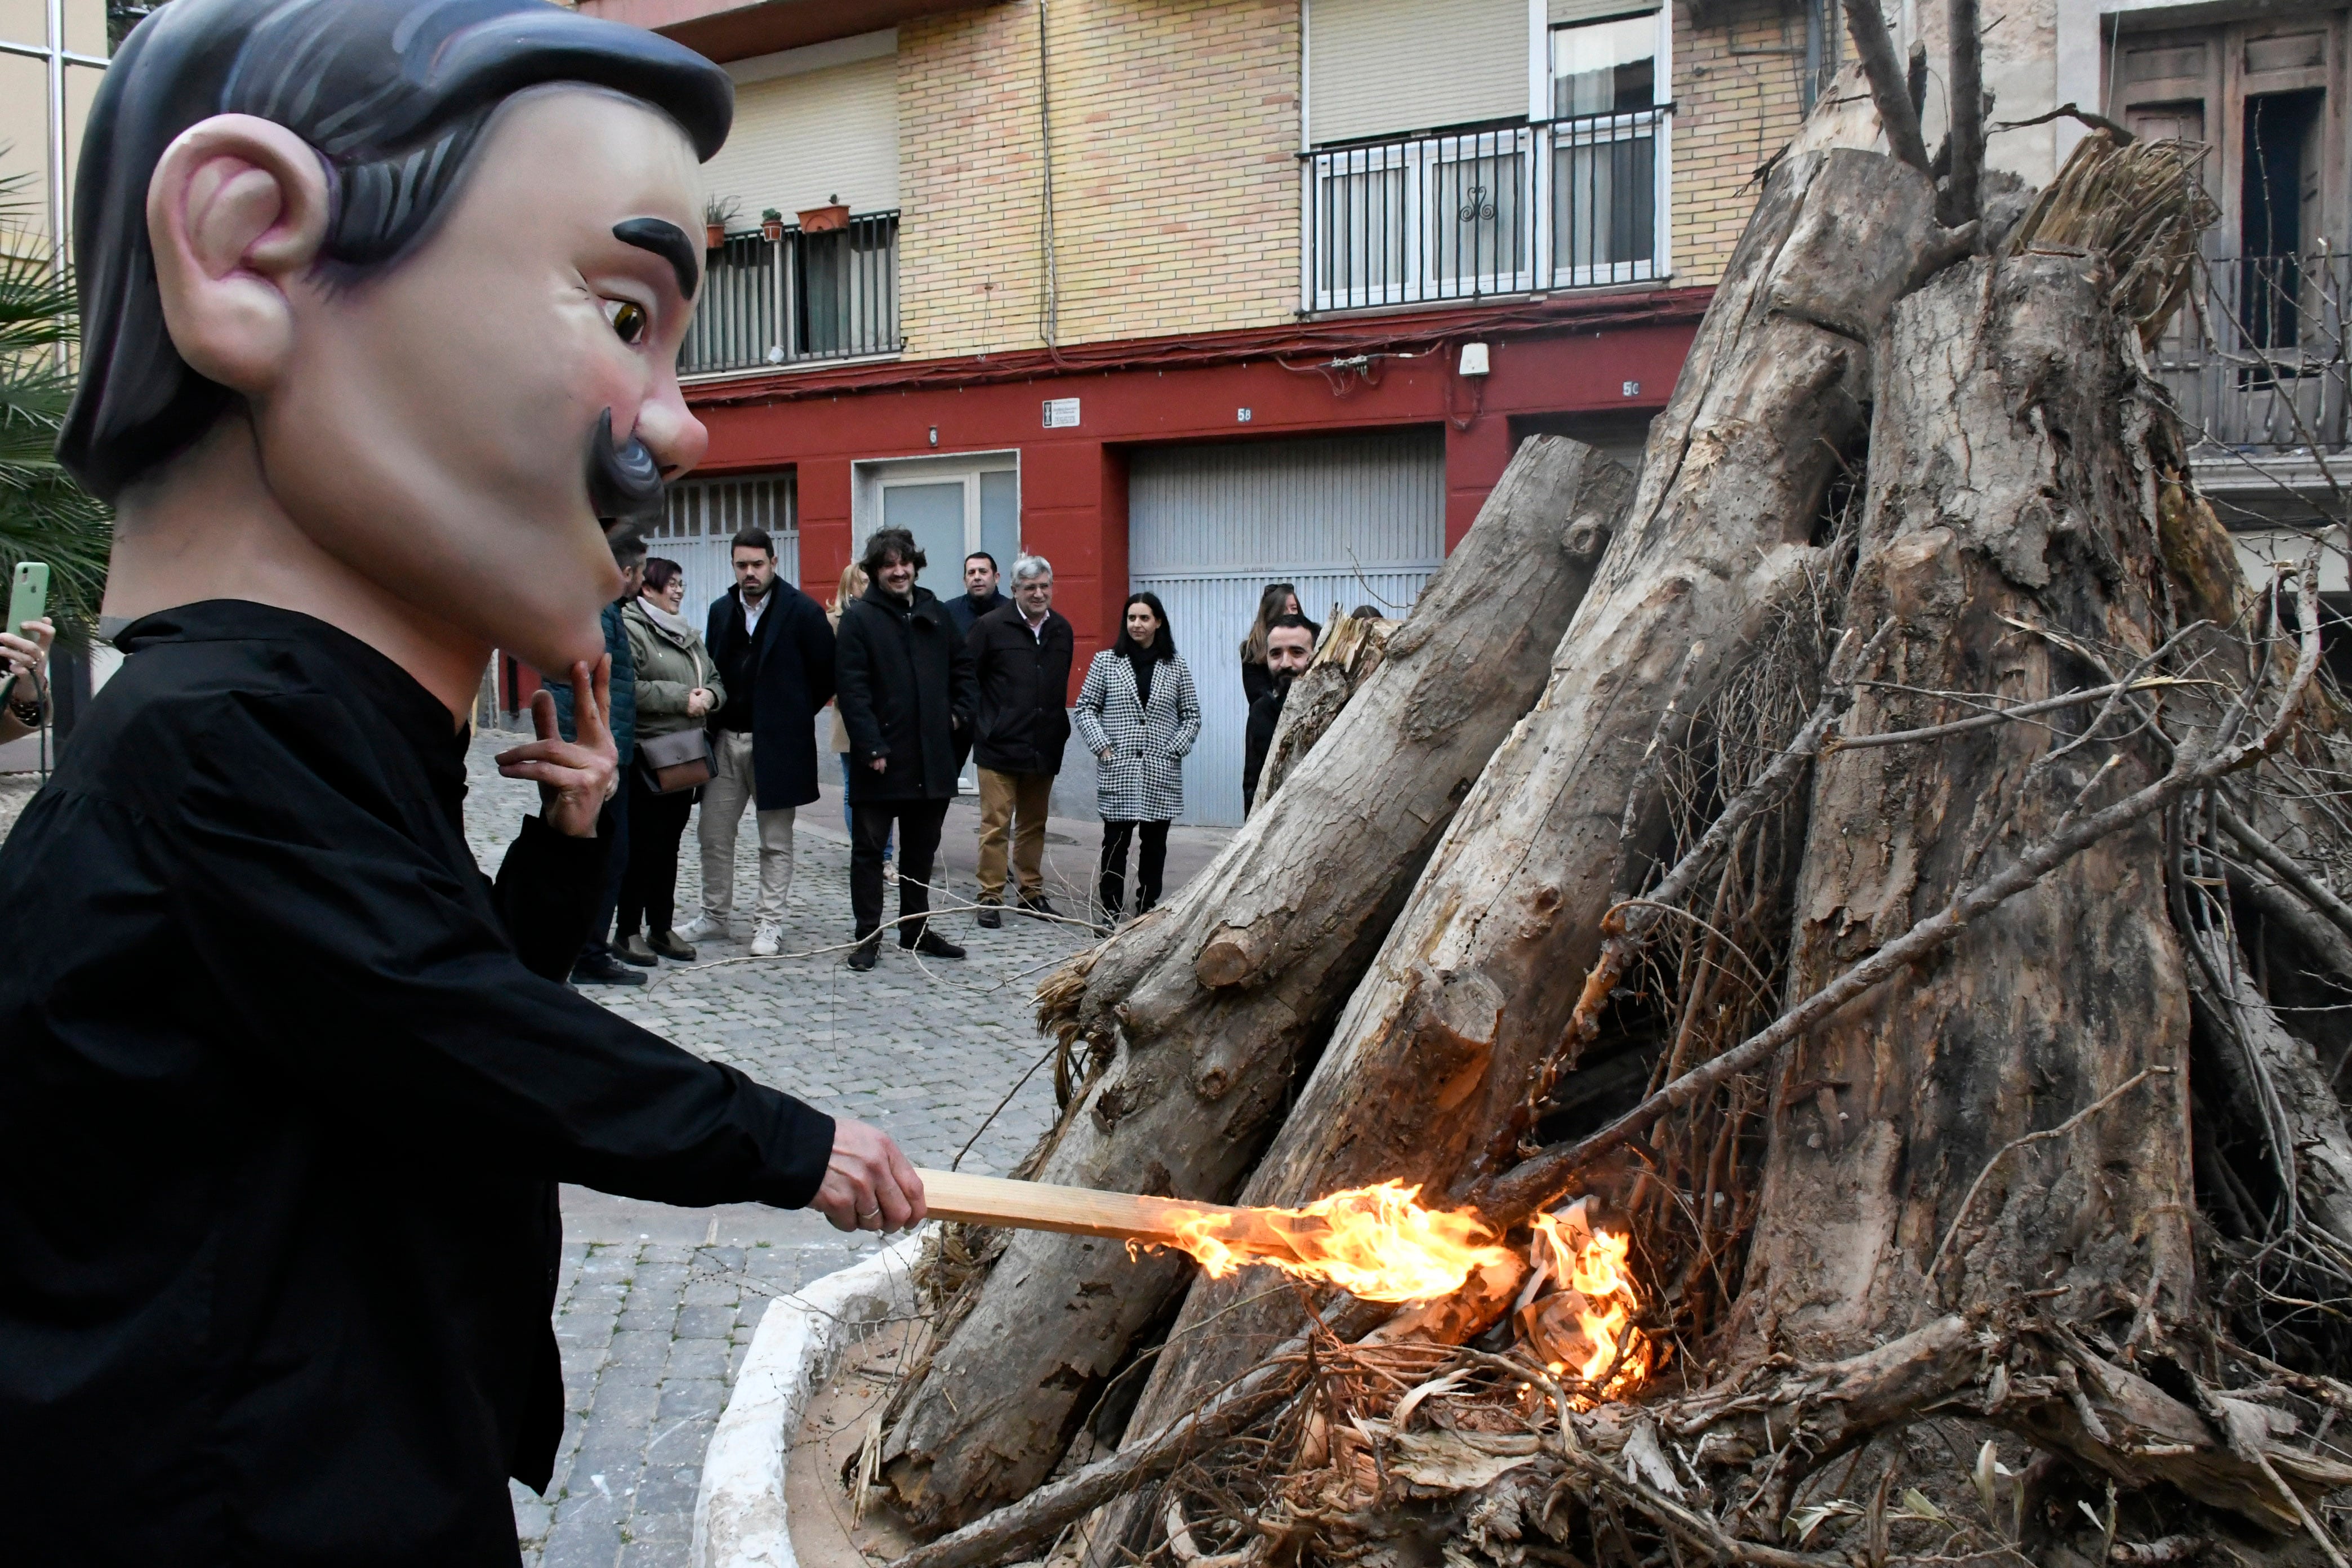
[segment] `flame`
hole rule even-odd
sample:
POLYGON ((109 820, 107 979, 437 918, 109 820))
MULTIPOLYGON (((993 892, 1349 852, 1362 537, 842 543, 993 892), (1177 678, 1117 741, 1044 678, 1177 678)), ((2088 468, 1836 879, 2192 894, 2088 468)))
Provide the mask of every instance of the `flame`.
POLYGON ((1211 1278, 1224 1278, 1247 1263, 1265 1263, 1302 1279, 1333 1285, 1364 1300, 1408 1303, 1443 1298, 1460 1290, 1475 1272, 1490 1266, 1512 1264, 1512 1254, 1473 1212, 1427 1210, 1417 1202, 1420 1188, 1391 1181, 1370 1186, 1341 1191, 1296 1209, 1259 1209, 1242 1219, 1229 1214, 1206 1214, 1179 1223, 1177 1246, 1199 1261, 1211 1278))
POLYGON ((1533 1219, 1538 1266, 1555 1284, 1554 1293, 1533 1303, 1521 1313, 1522 1327, 1551 1360, 1551 1371, 1570 1373, 1612 1398, 1636 1388, 1648 1377, 1655 1359, 1650 1341, 1633 1323, 1642 1308, 1640 1291, 1628 1267, 1629 1237, 1591 1225, 1582 1199, 1558 1215, 1538 1213, 1533 1219))

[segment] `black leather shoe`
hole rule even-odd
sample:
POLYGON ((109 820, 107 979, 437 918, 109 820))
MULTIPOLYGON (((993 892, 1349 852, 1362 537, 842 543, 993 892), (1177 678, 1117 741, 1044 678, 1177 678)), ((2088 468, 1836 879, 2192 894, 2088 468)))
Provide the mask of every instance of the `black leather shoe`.
POLYGON ((854 971, 866 972, 874 969, 878 960, 880 935, 877 932, 862 940, 853 950, 847 959, 848 967, 854 971))
POLYGON ((966 949, 948 942, 934 931, 926 930, 919 939, 908 946, 918 954, 947 960, 960 960, 967 957, 966 949))
POLYGON ((610 951, 622 963, 639 968, 653 968, 657 966, 658 959, 656 952, 640 933, 631 933, 610 951))
POLYGON ((696 947, 677 935, 674 930, 666 930, 652 936, 647 943, 650 951, 662 957, 683 963, 694 961, 698 955, 696 947))
POLYGON ((982 928, 994 930, 1003 927, 1003 917, 1001 905, 993 900, 982 900, 975 917, 975 923, 982 928))
POLYGON ((575 960, 570 977, 573 984, 596 984, 643 985, 647 983, 645 974, 616 961, 609 952, 584 953, 575 960))
POLYGON ((1024 894, 1020 898, 1018 906, 1021 911, 1034 918, 1048 919, 1057 918, 1057 912, 1052 906, 1046 896, 1042 894, 1031 895, 1024 894))

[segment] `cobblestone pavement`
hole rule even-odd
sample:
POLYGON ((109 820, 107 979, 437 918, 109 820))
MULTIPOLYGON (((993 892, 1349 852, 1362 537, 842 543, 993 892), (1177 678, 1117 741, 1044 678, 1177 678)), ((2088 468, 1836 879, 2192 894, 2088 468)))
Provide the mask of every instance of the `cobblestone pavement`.
MULTIPOLYGON (((664 965, 647 988, 586 988, 593 999, 702 1055, 729 1062, 830 1112, 869 1121, 893 1133, 919 1164, 947 1165, 969 1146, 962 1168, 986 1173, 1009 1170, 1050 1121, 1051 1076, 1028 1009, 1036 978, 1089 939, 1082 930, 1008 915, 1002 931, 979 931, 963 913, 937 922, 972 955, 962 963, 918 960, 886 941, 878 969, 860 976, 842 963, 849 931, 846 843, 837 795, 824 801, 800 813, 782 957, 751 961, 740 900, 756 883, 756 845, 748 820, 739 840, 737 940, 704 944, 696 965, 664 965)), ((702 1453, 766 1302, 850 1261, 875 1243, 840 1236, 815 1216, 749 1206, 683 1211, 565 1189, 566 1240, 557 1321, 565 1369, 568 1423, 554 1479, 544 1500, 513 1488, 525 1562, 538 1568, 685 1564, 702 1453)), ((489 733, 475 745, 467 832, 483 867, 493 870, 534 796, 499 776, 489 756, 512 738, 489 733)), ((1092 870, 1093 826, 1056 820, 1047 862, 1048 889, 1065 908, 1092 870)), ((946 832, 950 897, 969 902, 972 807, 959 803, 946 832)), ((1177 828, 1171 837, 1171 887, 1204 864, 1226 836, 1215 830, 1177 828)), ((698 907, 699 868, 692 824, 680 858, 679 920, 698 907)))

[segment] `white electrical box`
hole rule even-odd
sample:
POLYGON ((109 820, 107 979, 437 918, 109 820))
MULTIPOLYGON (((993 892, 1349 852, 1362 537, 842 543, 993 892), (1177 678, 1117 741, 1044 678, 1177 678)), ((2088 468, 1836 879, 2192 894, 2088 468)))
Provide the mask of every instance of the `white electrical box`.
POLYGON ((1458 362, 1458 374, 1464 376, 1484 376, 1490 373, 1489 345, 1484 342, 1465 343, 1461 346, 1458 362))
POLYGON ((1077 427, 1080 423, 1080 400, 1076 398, 1045 399, 1043 404, 1043 426, 1048 429, 1077 427))

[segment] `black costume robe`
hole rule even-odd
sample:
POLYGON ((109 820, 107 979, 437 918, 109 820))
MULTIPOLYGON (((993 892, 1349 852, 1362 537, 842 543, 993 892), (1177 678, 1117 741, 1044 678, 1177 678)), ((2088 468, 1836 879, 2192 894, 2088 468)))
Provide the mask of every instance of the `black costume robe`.
POLYGON ((505 1477, 544 1485, 562 1428, 561 1368, 550 1322, 560 1237, 556 1180, 671 1203, 807 1203, 831 1153, 830 1119, 630 1025, 558 984, 580 942, 604 866, 603 846, 525 821, 492 888, 461 834, 466 747, 446 708, 382 655, 314 618, 242 602, 215 600, 145 617, 116 640, 131 657, 85 715, 57 772, 0 849, 0 1468, 12 1493, 8 1558, 44 1564, 510 1564, 518 1559, 505 1477))

